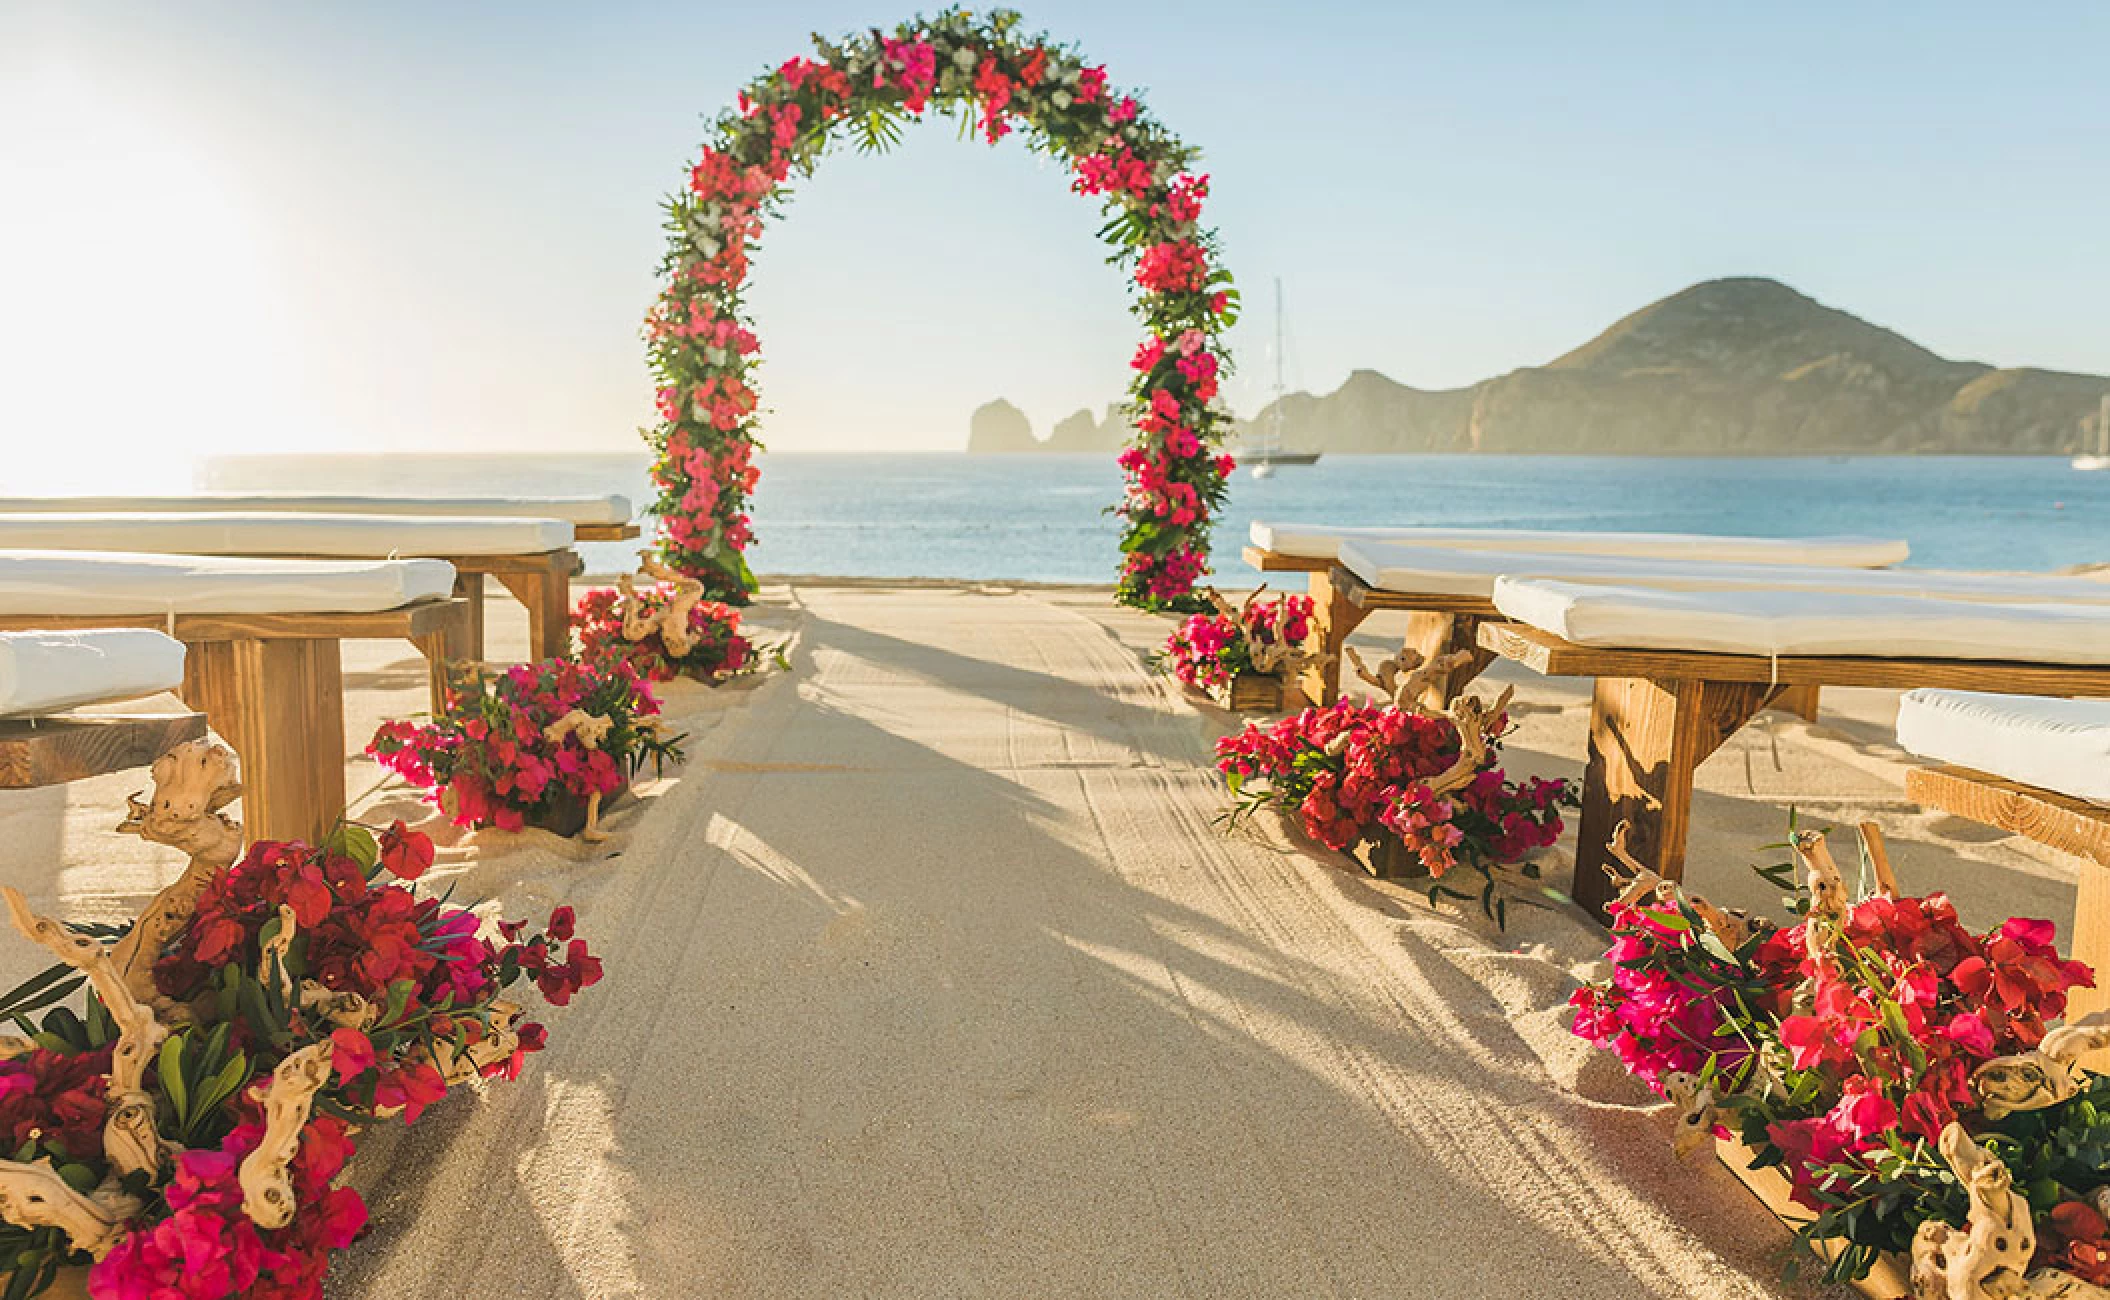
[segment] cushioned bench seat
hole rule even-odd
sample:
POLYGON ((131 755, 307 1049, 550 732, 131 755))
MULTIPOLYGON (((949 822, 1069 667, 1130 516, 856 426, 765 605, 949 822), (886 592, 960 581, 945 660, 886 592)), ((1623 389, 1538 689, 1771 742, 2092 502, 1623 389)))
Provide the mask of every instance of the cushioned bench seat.
POLYGON ((180 513, 51 513, 0 516, 0 548, 120 550, 198 555, 273 556, 382 559, 408 555, 443 558, 542 554, 571 548, 575 536, 571 523, 547 518, 226 512, 180 513))
POLYGON ((1910 549, 1904 540, 1852 537, 1770 538, 1684 534, 1495 529, 1341 527, 1256 521, 1249 528, 1253 547, 1273 554, 1312 560, 1334 560, 1343 541, 1475 550, 1639 557, 1722 562, 1818 565, 1852 568, 1878 568, 1905 562, 1910 549))
POLYGON ((1338 563, 1373 590, 1492 598, 1497 578, 1506 577, 1673 590, 1771 589, 1925 597, 1971 601, 2110 604, 2110 582, 2052 575, 2006 575, 1921 570, 1863 569, 1784 564, 1742 564, 1554 552, 1514 553, 1450 549, 1349 540, 1339 546, 1338 563))
POLYGON ((464 657, 468 602, 451 597, 455 568, 441 560, 360 561, 215 558, 78 551, 0 551, 0 631, 136 627, 164 630, 186 647, 179 696, 207 719, 243 760, 243 820, 253 838, 315 840, 345 813, 345 740, 340 641, 346 639, 408 639, 428 661, 431 707, 440 707, 445 664, 464 657))
POLYGON ((182 684, 185 655, 183 644, 162 633, 145 629, 121 628, 67 632, 45 631, 0 632, 0 717, 43 715, 79 706, 131 700, 178 688, 182 684))
POLYGON ((211 557, 98 551, 0 549, 0 617, 45 615, 120 616, 360 613, 389 610, 448 595, 455 581, 454 567, 442 560, 297 560, 211 557))
POLYGON ((2054 699, 1953 690, 1921 689, 1908 692, 1900 702, 1897 729, 1898 745, 1914 754, 2100 804, 2110 804, 2110 700, 2054 699))
POLYGON ((208 493, 178 496, 92 496, 0 497, 0 514, 37 513, 167 513, 276 512, 414 516, 519 517, 561 520, 576 526, 607 527, 627 525, 632 517, 632 503, 622 495, 570 495, 523 497, 393 497, 307 493, 208 493))
POLYGON ((1501 615, 1576 645, 1766 657, 1857 657, 2008 661, 2079 665, 2110 665, 2110 607, 2052 603, 2006 604, 1897 595, 1814 591, 1750 590, 1679 591, 1503 577, 1496 582, 1492 601, 1501 615))

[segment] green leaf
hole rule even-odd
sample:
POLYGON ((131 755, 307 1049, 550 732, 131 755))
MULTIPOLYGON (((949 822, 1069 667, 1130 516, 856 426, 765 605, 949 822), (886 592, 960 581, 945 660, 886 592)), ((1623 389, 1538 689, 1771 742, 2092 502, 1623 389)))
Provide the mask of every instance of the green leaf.
POLYGON ((172 1035, 164 1041, 157 1062, 158 1072, 164 1093, 169 1099, 178 1123, 183 1124, 187 1119, 188 1087, 183 1075, 182 1062, 183 1047, 187 1039, 187 1035, 172 1035))

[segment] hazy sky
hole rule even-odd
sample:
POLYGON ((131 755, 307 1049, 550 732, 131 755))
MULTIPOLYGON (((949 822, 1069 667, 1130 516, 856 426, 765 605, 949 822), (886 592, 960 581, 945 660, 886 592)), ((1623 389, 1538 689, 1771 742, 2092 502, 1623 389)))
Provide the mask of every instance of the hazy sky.
MULTIPOLYGON (((1080 47, 1207 156, 1214 220, 1250 303, 1233 403, 1248 412, 1266 397, 1269 280, 1286 282, 1294 385, 1327 391, 1360 366, 1426 387, 1461 384, 1560 354, 1628 310, 1703 277, 1768 274, 1956 357, 2110 372, 2110 8, 2099 4, 1830 4, 1178 4, 1053 0, 1026 8, 1027 20, 1080 47)), ((806 48, 806 34, 898 20, 900 11, 860 3, 299 3, 277 0, 0 0, 0 440, 77 468, 182 450, 629 448, 650 401, 638 332, 663 246, 657 198, 681 183, 711 115, 754 73, 806 48)), ((833 157, 766 239, 754 278, 772 448, 958 447, 974 405, 1009 395, 1038 426, 1117 396, 1136 337, 1118 273, 1102 264, 1095 209, 1014 140, 991 150, 931 123, 891 157, 833 157)))

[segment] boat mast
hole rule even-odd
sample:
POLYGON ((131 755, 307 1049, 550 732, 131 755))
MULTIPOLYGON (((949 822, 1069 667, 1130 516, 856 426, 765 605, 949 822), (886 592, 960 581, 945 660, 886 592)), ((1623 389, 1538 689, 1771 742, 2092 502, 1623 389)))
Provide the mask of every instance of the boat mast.
MULTIPOLYGON (((1269 428, 1268 451, 1277 452, 1282 450, 1283 401, 1285 389, 1284 326, 1283 292, 1281 278, 1277 276, 1273 280, 1274 296, 1274 357, 1275 369, 1272 407, 1269 428)), ((2110 397, 2106 397, 2106 404, 2110 404, 2110 397)))

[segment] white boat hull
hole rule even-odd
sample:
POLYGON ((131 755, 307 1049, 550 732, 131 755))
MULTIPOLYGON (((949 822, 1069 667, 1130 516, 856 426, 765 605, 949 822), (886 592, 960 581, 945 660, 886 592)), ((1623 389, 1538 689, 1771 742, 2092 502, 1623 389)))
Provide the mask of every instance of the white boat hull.
POLYGON ((2074 456, 2070 462, 2072 469, 2082 471, 2099 471, 2110 470, 2110 455, 2083 454, 2074 456))

